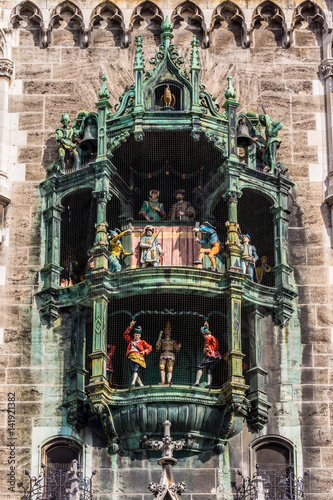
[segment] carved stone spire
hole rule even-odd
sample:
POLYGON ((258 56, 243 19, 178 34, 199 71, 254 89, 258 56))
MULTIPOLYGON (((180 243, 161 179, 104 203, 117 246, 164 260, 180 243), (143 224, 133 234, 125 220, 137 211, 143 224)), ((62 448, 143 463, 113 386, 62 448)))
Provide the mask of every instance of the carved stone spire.
POLYGON ((98 94, 99 100, 108 99, 109 99, 110 95, 110 93, 107 87, 106 83, 107 79, 105 75, 103 76, 102 77, 102 82, 103 80, 102 86, 99 91, 98 94))
POLYGON ((196 34, 195 36, 194 34, 193 39, 191 42, 192 49, 191 54, 191 70, 200 70, 200 57, 198 49, 199 42, 197 39, 196 34))
POLYGON ((144 70, 144 60, 143 43, 143 39, 141 35, 140 35, 136 37, 135 36, 136 43, 137 45, 135 55, 135 68, 134 66, 135 71, 144 70))
POLYGON ((173 27, 170 21, 168 16, 167 16, 161 28, 162 30, 161 38, 164 40, 164 44, 167 49, 170 45, 171 40, 175 37, 174 36, 172 32, 173 31, 173 27))
POLYGON ((236 91, 233 87, 231 81, 232 83, 232 76, 229 75, 227 78, 228 82, 228 86, 226 91, 225 92, 225 98, 228 99, 235 99, 236 97, 236 91))

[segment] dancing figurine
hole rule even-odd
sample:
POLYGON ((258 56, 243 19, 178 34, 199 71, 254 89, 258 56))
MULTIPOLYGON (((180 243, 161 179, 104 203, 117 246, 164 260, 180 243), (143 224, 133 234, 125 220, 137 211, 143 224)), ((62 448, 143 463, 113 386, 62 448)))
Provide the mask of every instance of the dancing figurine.
POLYGON ((164 331, 165 332, 161 331, 156 345, 156 351, 161 351, 159 362, 160 373, 161 377, 161 381, 160 385, 165 385, 165 371, 167 371, 167 383, 171 385, 172 374, 174 366, 175 360, 175 353, 180 351, 181 347, 180 343, 178 344, 175 340, 171 339, 171 326, 169 320, 164 331), (164 332, 165 337, 163 340, 162 338, 164 332))
POLYGON ((211 388, 212 384, 212 377, 213 371, 217 363, 222 357, 219 352, 219 344, 217 340, 211 333, 209 329, 209 325, 207 320, 201 328, 201 332, 205 340, 204 345, 204 351, 205 357, 202 361, 198 366, 195 384, 194 382, 193 387, 199 387, 199 383, 204 369, 207 369, 208 374, 207 377, 208 378, 206 388, 211 388))
POLYGON ((221 250, 221 244, 217 235, 216 230, 210 223, 206 221, 198 227, 193 228, 193 232, 202 232, 202 240, 197 237, 195 238, 195 242, 203 245, 209 243, 210 245, 210 249, 201 248, 199 254, 198 260, 193 262, 193 264, 198 266, 198 268, 202 269, 202 263, 204 255, 208 255, 212 265, 212 271, 217 272, 216 261, 216 256, 221 250))
POLYGON ((141 339, 142 328, 139 326, 134 329, 134 338, 131 337, 131 332, 136 322, 137 321, 132 320, 129 326, 125 331, 123 335, 125 340, 128 344, 126 355, 130 362, 130 369, 132 376, 131 387, 135 386, 136 382, 141 386, 143 386, 142 380, 139 376, 139 372, 142 368, 146 369, 145 355, 148 355, 152 350, 152 346, 145 341, 141 339))
POLYGON ((119 273, 122 269, 119 259, 121 255, 128 256, 132 255, 132 252, 126 252, 123 247, 121 242, 121 238, 127 234, 129 234, 133 231, 130 229, 121 232, 117 229, 110 231, 108 238, 110 247, 111 254, 109 258, 109 271, 119 273))

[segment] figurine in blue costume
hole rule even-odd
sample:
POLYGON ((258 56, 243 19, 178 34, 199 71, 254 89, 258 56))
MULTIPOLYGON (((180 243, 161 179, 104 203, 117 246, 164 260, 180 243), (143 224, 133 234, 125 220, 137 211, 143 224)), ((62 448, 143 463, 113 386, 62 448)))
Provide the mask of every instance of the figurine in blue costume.
POLYGON ((149 201, 144 201, 140 210, 139 214, 147 220, 151 220, 158 221, 163 220, 166 216, 166 214, 162 203, 159 202, 158 199, 160 192, 157 190, 151 190, 149 193, 149 201))
POLYGON ((121 272, 122 268, 119 260, 121 255, 128 256, 132 255, 132 252, 126 252, 124 249, 120 240, 124 235, 132 233, 131 229, 126 230, 121 232, 117 229, 110 231, 108 238, 109 242, 109 248, 111 252, 109 259, 109 272, 121 272))
POLYGON ((203 258, 206 253, 211 261, 212 265, 212 271, 217 272, 216 261, 216 256, 221 250, 221 244, 219 240, 218 236, 216 232, 216 228, 206 221, 198 227, 193 228, 193 232, 202 232, 202 239, 195 237, 196 244, 197 243, 204 245, 208 243, 210 244, 210 249, 201 248, 199 255, 198 260, 193 262, 194 265, 198 266, 198 268, 202 269, 203 262, 203 258))
POLYGON ((251 281, 253 282, 255 265, 259 258, 259 257, 254 246, 250 244, 251 240, 249 234, 243 234, 241 240, 241 267, 244 274, 248 274, 251 281))

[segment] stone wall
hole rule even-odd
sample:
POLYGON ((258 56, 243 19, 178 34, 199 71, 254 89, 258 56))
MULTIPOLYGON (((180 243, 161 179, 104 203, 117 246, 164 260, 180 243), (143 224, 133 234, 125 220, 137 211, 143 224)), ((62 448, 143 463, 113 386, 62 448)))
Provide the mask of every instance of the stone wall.
MULTIPOLYGON (((116 104, 125 87, 133 83, 134 36, 143 35, 146 64, 158 47, 161 20, 168 14, 175 24, 175 44, 189 65, 190 40, 195 32, 201 41, 201 82, 223 105, 227 74, 232 75, 241 111, 253 110, 260 113, 263 105, 270 116, 284 123, 280 136, 283 141, 277 157, 288 167, 290 177, 296 184, 290 199, 290 264, 294 269, 299 292, 299 315, 284 329, 268 325, 266 331, 267 392, 272 405, 268 426, 260 433, 282 435, 297 444, 298 472, 310 468, 308 500, 333 498, 333 445, 331 428, 333 424, 332 265, 330 211, 325 202, 325 182, 330 166, 327 159, 331 145, 325 110, 330 96, 324 94, 329 88, 320 69, 322 61, 330 57, 332 11, 321 5, 280 2, 280 6, 252 2, 227 8, 204 2, 186 5, 167 2, 142 8, 133 3, 110 5, 109 10, 116 16, 106 30, 103 24, 90 30, 89 22, 98 11, 96 1, 78 2, 76 22, 70 20, 76 7, 69 3, 64 11, 57 9, 62 21, 55 22, 56 2, 39 1, 38 8, 28 2, 21 11, 15 2, 6 0, 1 15, 1 56, 14 62, 15 70, 9 81, 9 104, 2 117, 8 132, 0 146, 5 153, 1 157, 12 201, 6 207, 0 254, 0 341, 1 363, 0 386, 1 404, 0 425, 0 492, 12 499, 22 498, 27 484, 23 469, 38 473, 41 447, 44 441, 60 433, 87 442, 86 474, 95 469, 96 498, 100 500, 127 498, 137 500, 152 498, 147 492, 148 483, 159 478, 158 465, 145 457, 108 457, 103 445, 86 430, 77 435, 68 427, 62 404, 70 351, 65 318, 49 328, 40 318, 35 294, 39 286, 39 271, 43 263, 42 207, 38 185, 45 177, 46 167, 58 156, 53 132, 60 124, 61 113, 68 112, 73 120, 79 110, 94 110, 102 74, 107 75, 112 105, 116 104), (8 491, 9 426, 6 395, 15 392, 16 489, 14 494, 8 491), (301 338, 298 333, 298 320, 301 326, 301 338)), ((260 435, 248 430, 231 441, 225 456, 208 456, 181 460, 174 476, 187 482, 186 500, 214 500, 228 497, 222 476, 229 477, 228 452, 231 466, 249 471, 249 444, 260 435)))

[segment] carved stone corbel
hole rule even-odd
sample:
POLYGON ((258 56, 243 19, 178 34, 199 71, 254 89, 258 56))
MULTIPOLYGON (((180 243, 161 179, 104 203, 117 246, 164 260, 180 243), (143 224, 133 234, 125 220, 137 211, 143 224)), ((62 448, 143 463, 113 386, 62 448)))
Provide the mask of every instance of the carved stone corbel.
POLYGON ((5 79, 11 80, 13 76, 14 68, 14 62, 10 59, 4 58, 0 58, 0 78, 7 78, 5 79))

